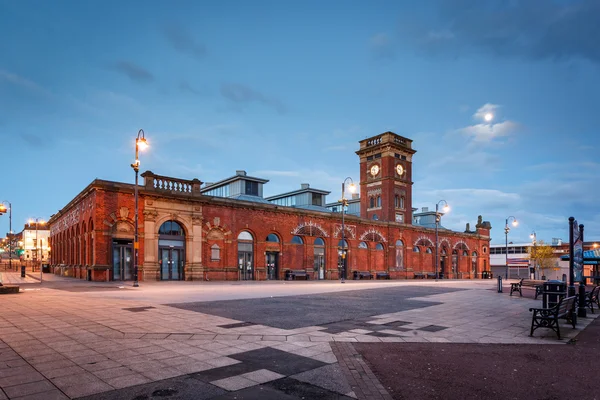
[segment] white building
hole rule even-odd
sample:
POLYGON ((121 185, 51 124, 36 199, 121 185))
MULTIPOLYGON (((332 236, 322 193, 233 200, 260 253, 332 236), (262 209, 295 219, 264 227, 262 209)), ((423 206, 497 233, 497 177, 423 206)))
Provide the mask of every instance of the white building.
POLYGON ((561 255, 568 254, 568 245, 563 244, 562 240, 558 239, 553 239, 551 245, 556 258, 553 262, 553 268, 546 269, 543 271, 538 270, 534 272, 534 264, 529 255, 529 249, 535 245, 531 242, 525 243, 508 243, 508 247, 504 244, 490 244, 490 260, 491 270, 494 277, 500 275, 505 279, 508 275, 508 279, 529 278, 542 279, 542 274, 547 279, 556 279, 561 280, 565 273, 568 277, 569 269, 569 263, 560 260, 561 255))
POLYGON ((48 239, 50 235, 50 231, 46 226, 39 223, 37 225, 37 231, 35 222, 30 224, 26 224, 22 234, 21 245, 24 252, 22 255, 22 261, 31 261, 43 263, 49 263, 50 249, 48 243, 48 239))

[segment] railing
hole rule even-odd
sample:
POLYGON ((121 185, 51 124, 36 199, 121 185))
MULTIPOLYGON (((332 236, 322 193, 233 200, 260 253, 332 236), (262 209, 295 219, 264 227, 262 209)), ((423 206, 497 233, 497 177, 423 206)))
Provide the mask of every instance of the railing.
POLYGON ((380 144, 382 143, 382 139, 380 135, 379 137, 371 139, 372 140, 367 141, 367 146, 371 146, 380 144))
POLYGON ((144 178, 144 186, 146 191, 154 191, 187 194, 199 194, 200 192, 201 181, 195 178, 192 180, 188 180, 170 177, 162 176, 154 174, 150 171, 146 171, 140 175, 144 178))

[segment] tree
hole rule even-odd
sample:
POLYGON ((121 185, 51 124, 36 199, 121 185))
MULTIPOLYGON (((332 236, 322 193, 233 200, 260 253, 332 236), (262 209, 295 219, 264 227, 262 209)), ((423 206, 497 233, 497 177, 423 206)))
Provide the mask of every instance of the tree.
POLYGON ((553 247, 545 244, 544 241, 540 241, 540 242, 533 246, 528 248, 528 252, 531 260, 532 260, 537 272, 541 271, 543 276, 547 274, 544 271, 555 267, 555 258, 553 247))

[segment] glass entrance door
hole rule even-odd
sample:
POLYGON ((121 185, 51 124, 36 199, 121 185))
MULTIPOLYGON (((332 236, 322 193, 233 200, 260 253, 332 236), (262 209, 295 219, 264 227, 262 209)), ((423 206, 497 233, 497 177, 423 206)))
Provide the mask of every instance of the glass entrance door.
POLYGON ((278 262, 278 252, 268 252, 266 253, 267 275, 267 279, 270 280, 277 280, 278 278, 278 269, 279 271, 278 262))
POLYGON ((325 279, 325 259, 324 254, 315 254, 314 257, 314 269, 317 273, 317 276, 319 280, 321 280, 325 279))
POLYGON ((160 254, 160 280, 183 280, 184 276, 183 275, 183 249, 177 248, 159 248, 160 254))
POLYGON ((253 280, 254 269, 253 262, 253 252, 238 251, 238 263, 240 278, 240 280, 253 280))
POLYGON ((113 281, 133 280, 133 246, 130 244, 123 244, 113 243, 113 281))

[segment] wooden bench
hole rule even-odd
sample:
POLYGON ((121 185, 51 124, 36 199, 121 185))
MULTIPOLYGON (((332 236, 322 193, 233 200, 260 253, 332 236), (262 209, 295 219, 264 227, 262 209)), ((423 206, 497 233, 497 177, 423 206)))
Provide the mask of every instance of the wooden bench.
POLYGON ((561 339, 560 333, 559 320, 561 318, 566 318, 569 323, 575 328, 576 320, 573 316, 573 312, 576 296, 566 297, 562 298, 557 305, 551 308, 530 308, 529 311, 533 312, 531 330, 529 336, 533 336, 533 332, 538 328, 548 328, 557 333, 558 339, 561 339))
POLYGON ((368 271, 353 271, 353 278, 354 280, 367 279, 373 279, 373 278, 372 274, 368 271))
POLYGON ((427 278, 428 279, 435 279, 437 277, 435 273, 428 273, 426 274, 427 278))
POLYGON ((426 276, 422 273, 414 273, 413 276, 414 274, 413 278, 415 279, 419 278, 420 279, 424 279, 425 277, 426 276))
POLYGON ((387 280, 391 279, 390 274, 387 272, 376 272, 376 279, 387 279, 387 280))
POLYGON ((543 284, 547 281, 541 280, 534 280, 522 278, 517 282, 511 282, 510 296, 512 296, 513 292, 519 292, 520 296, 522 296, 522 287, 530 287, 535 289, 535 297, 536 301, 543 288, 543 284))
POLYGON ((590 308, 591 312, 594 313, 594 305, 595 303, 600 310, 600 302, 599 298, 600 294, 600 286, 595 286, 590 292, 586 292, 585 299, 585 305, 584 307, 590 308))
POLYGON ((286 273, 286 279, 289 280, 296 280, 297 278, 301 278, 305 280, 309 280, 310 279, 310 275, 305 271, 307 270, 287 270, 286 273))

